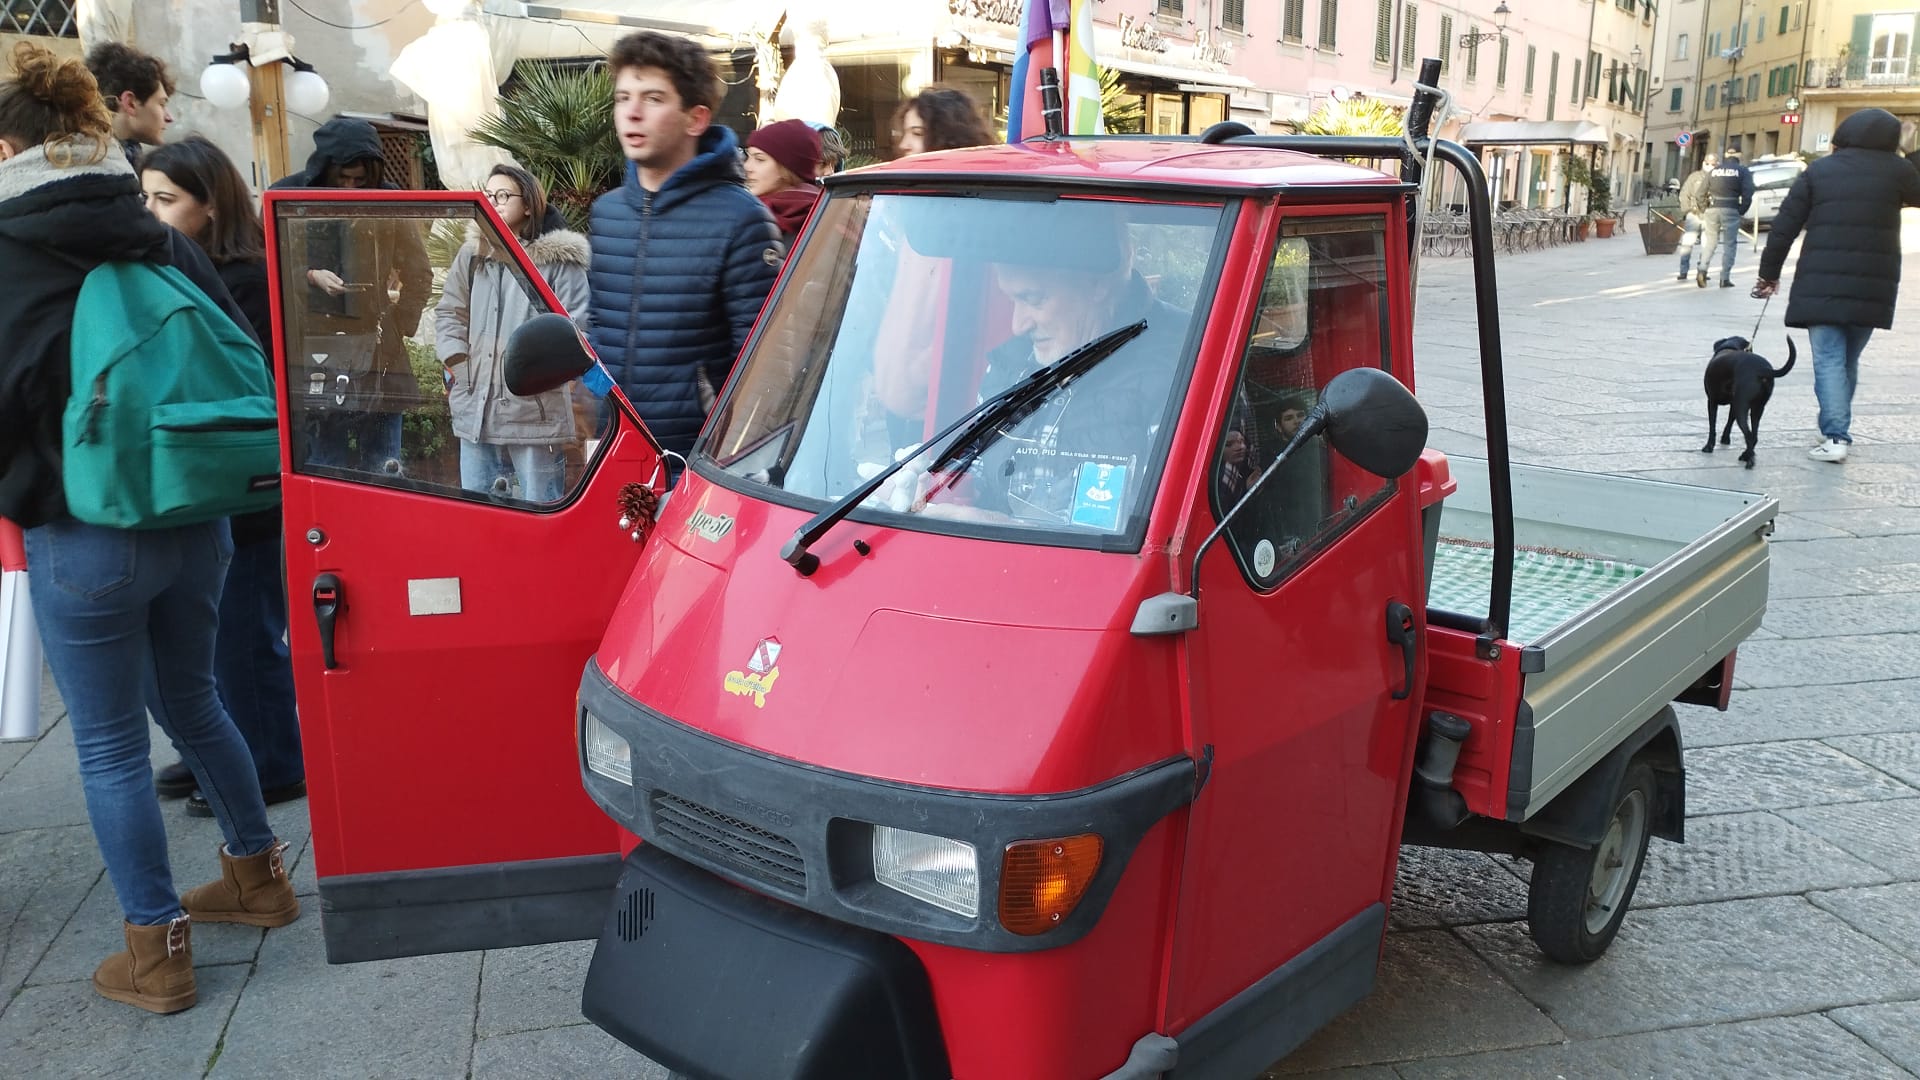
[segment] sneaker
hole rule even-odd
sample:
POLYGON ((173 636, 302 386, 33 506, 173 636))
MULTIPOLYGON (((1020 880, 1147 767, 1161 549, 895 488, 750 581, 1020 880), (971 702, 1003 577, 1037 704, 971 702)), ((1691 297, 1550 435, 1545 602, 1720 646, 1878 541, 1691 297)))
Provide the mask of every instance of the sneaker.
POLYGON ((1729 279, 1724 279, 1720 281, 1720 288, 1735 288, 1735 283, 1729 279))
POLYGON ((1846 460, 1849 450, 1849 444, 1833 439, 1829 439, 1808 450, 1808 456, 1813 460, 1840 463, 1846 460))
POLYGON ((1702 270, 1697 273, 1696 278, 1696 283, 1699 288, 1706 288, 1708 281, 1708 275, 1706 271, 1702 270))
POLYGON ((1687 280, 1689 276, 1687 270, 1683 269, 1679 271, 1676 280, 1683 282, 1687 280))

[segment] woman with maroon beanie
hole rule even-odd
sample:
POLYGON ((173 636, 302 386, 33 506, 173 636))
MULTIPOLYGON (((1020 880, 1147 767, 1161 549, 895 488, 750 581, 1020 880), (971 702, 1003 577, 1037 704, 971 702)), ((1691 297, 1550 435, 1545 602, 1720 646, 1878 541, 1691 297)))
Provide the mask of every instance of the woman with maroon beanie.
POLYGON ((789 250, 821 193, 814 176, 822 152, 820 136, 805 121, 790 119, 771 124, 752 133, 746 142, 745 167, 748 191, 762 200, 774 217, 789 250))

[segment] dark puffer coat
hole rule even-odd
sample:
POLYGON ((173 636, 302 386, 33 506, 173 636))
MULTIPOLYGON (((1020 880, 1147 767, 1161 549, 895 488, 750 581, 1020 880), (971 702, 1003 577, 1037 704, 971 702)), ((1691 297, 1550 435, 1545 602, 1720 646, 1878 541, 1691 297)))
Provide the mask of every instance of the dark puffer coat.
POLYGON ((779 271, 783 256, 779 231, 762 203, 745 189, 736 136, 718 124, 701 136, 697 155, 652 193, 641 186, 635 166, 629 163, 623 186, 596 199, 591 211, 591 340, 599 357, 665 449, 685 454, 690 448, 705 418, 700 379, 717 391, 740 352, 779 271))
POLYGON ((1891 328, 1901 269, 1901 207, 1920 206, 1920 170, 1897 153, 1901 123, 1891 112, 1869 108, 1846 118, 1834 133, 1832 154, 1813 162, 1796 181, 1773 220, 1758 275, 1762 281, 1778 281, 1789 249, 1804 229, 1805 233, 1784 322, 1791 327, 1830 325, 1891 328))

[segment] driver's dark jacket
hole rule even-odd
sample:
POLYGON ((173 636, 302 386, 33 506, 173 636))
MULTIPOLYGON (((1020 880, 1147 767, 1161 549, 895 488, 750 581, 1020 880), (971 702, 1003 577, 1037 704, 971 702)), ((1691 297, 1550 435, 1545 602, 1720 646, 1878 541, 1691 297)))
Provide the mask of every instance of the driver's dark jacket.
MULTIPOLYGON (((1047 417, 1059 404, 1062 394, 1072 395, 1058 414, 1057 436, 1045 457, 1057 463, 1055 477, 1069 476, 1068 510, 1071 506, 1071 476, 1083 461, 1129 464, 1127 485, 1141 483, 1145 459, 1125 460, 1131 455, 1145 454, 1153 447, 1152 428, 1166 419, 1170 383, 1181 365, 1191 314, 1153 298, 1145 282, 1136 275, 1116 324, 1101 331, 1121 328, 1134 319, 1145 318, 1146 330, 1076 379, 1067 390, 1056 391, 1027 421, 1004 425, 1002 430, 1015 433, 1016 438, 999 437, 987 445, 974 465, 969 501, 984 509, 1010 513, 1009 489, 1018 471, 1034 462, 1015 460, 1024 436, 1035 433, 1038 418, 1047 417)), ((992 350, 979 392, 984 400, 1036 370, 1031 341, 1023 335, 992 350)))
POLYGON ((1718 209, 1737 208, 1743 217, 1749 210, 1756 189, 1750 171, 1737 161, 1723 162, 1707 173, 1708 200, 1711 208, 1718 209))

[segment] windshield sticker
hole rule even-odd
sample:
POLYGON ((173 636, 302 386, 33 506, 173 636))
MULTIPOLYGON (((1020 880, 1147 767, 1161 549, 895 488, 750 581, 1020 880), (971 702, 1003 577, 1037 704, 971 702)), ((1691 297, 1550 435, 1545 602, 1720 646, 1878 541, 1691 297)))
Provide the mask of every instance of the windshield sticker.
POLYGON ((686 525, 689 531, 710 542, 717 542, 727 535, 734 526, 735 522, 731 516, 709 514, 703 510, 696 510, 687 520, 686 525))
POLYGON ((1127 466, 1088 462, 1080 466, 1077 484, 1077 494, 1071 516, 1072 525, 1115 532, 1120 526, 1120 511, 1122 506, 1127 472, 1127 466))
POLYGON ((777 663, 782 647, 776 638, 766 638, 758 642, 744 670, 734 670, 726 673, 723 683, 726 692, 738 696, 751 696, 755 708, 764 708, 767 696, 773 689, 779 675, 777 663))
POLYGON ((1265 578, 1272 574, 1276 564, 1276 551, 1275 546, 1271 540, 1262 538, 1255 546, 1253 556, 1254 571, 1257 577, 1265 578))

